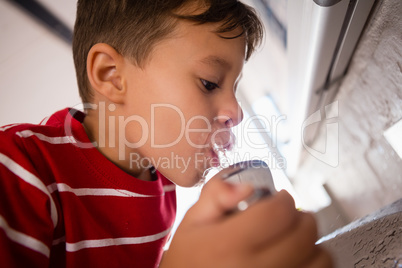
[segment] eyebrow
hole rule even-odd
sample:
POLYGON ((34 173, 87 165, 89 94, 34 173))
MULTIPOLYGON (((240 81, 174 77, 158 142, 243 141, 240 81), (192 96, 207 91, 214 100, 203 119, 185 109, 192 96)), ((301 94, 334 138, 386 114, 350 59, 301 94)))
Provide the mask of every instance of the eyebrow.
POLYGON ((217 56, 208 56, 208 57, 201 59, 200 62, 209 65, 216 65, 226 69, 230 69, 231 68, 231 64, 229 62, 222 58, 217 56))

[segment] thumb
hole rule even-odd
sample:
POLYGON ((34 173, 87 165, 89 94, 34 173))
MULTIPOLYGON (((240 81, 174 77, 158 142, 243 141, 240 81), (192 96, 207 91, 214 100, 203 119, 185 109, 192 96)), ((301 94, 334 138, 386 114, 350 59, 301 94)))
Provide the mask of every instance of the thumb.
POLYGON ((197 224, 203 224, 215 221, 227 215, 227 213, 235 209, 238 203, 251 195, 253 191, 253 186, 246 184, 234 184, 225 182, 219 178, 213 178, 204 186, 199 199, 195 205, 187 212, 186 217, 188 216, 188 221, 197 224))

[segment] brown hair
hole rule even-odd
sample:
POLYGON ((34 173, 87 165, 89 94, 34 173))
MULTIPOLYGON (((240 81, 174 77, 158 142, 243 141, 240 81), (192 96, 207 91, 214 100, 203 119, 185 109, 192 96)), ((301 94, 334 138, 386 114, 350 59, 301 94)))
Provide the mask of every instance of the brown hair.
POLYGON ((142 66, 152 50, 157 43, 167 37, 173 32, 178 19, 189 20, 199 24, 210 23, 220 23, 221 26, 217 29, 217 34, 229 32, 239 27, 243 29, 242 33, 237 36, 221 38, 235 38, 244 35, 246 39, 246 61, 261 42, 263 31, 262 25, 252 8, 236 0, 191 0, 148 0, 144 1, 136 0, 79 0, 77 6, 77 15, 74 29, 73 44, 73 53, 80 96, 83 102, 90 102, 93 96, 90 89, 86 69, 86 61, 90 48, 97 43, 106 43, 113 47, 120 54, 131 59, 133 63, 142 66), (177 11, 193 3, 199 2, 199 7, 206 7, 203 13, 186 15, 177 11))

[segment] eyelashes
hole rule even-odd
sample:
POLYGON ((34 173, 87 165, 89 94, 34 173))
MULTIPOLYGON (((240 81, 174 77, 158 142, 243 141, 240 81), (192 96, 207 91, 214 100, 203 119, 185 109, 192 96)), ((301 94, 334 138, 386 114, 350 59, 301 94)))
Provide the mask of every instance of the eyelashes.
POLYGON ((200 79, 200 80, 204 87, 207 91, 212 91, 220 87, 217 84, 204 79, 200 79))

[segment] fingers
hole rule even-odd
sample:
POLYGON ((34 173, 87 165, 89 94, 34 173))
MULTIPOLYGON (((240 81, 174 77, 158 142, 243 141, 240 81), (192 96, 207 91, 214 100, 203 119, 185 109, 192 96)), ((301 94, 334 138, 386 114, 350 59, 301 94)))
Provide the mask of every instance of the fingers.
POLYGON ((166 267, 196 267, 195 263, 201 267, 306 267, 313 268, 332 267, 331 260, 327 252, 315 244, 317 237, 317 229, 314 218, 311 214, 300 212, 295 209, 294 200, 286 191, 282 191, 273 196, 265 198, 254 204, 244 211, 227 214, 237 206, 238 202, 248 197, 253 191, 251 186, 245 185, 233 185, 218 179, 209 182, 204 188, 199 200, 187 213, 176 233, 168 253, 164 259, 166 267))
POLYGON ((219 179, 213 179, 205 185, 198 201, 187 213, 192 220, 198 224, 202 224, 214 221, 226 215, 228 211, 232 211, 236 207, 238 203, 252 194, 253 190, 252 186, 242 184, 236 185, 225 182, 219 179))
POLYGON ((265 198, 254 204, 244 211, 237 213, 225 222, 226 226, 237 225, 237 234, 241 240, 248 241, 257 247, 262 244, 266 245, 267 241, 274 241, 278 237, 283 236, 283 233, 288 232, 296 222, 297 212, 295 207, 293 198, 285 191, 282 191, 271 197, 265 198))
POLYGON ((325 251, 318 248, 315 244, 317 237, 317 228, 315 220, 312 214, 296 211, 293 198, 284 190, 273 196, 262 200, 255 204, 245 211, 236 214, 226 221, 224 229, 229 229, 236 230, 236 236, 228 237, 230 244, 235 244, 237 238, 237 243, 241 242, 249 252, 255 256, 251 261, 252 267, 258 267, 262 264, 270 263, 270 267, 301 267, 305 264, 309 267, 331 267, 330 257, 325 251))
POLYGON ((261 259, 257 261, 262 264, 268 260, 272 262, 272 267, 298 267, 302 264, 309 262, 312 257, 315 253, 316 249, 315 243, 317 239, 317 234, 315 221, 313 216, 309 213, 297 212, 297 215, 295 225, 282 235, 279 239, 271 240, 269 245, 262 245, 260 255, 261 259))
POLYGON ((321 268, 325 267, 326 268, 330 268, 334 267, 333 261, 330 255, 327 251, 322 248, 318 246, 316 246, 315 254, 311 257, 309 261, 304 265, 301 267, 310 268, 321 268))

